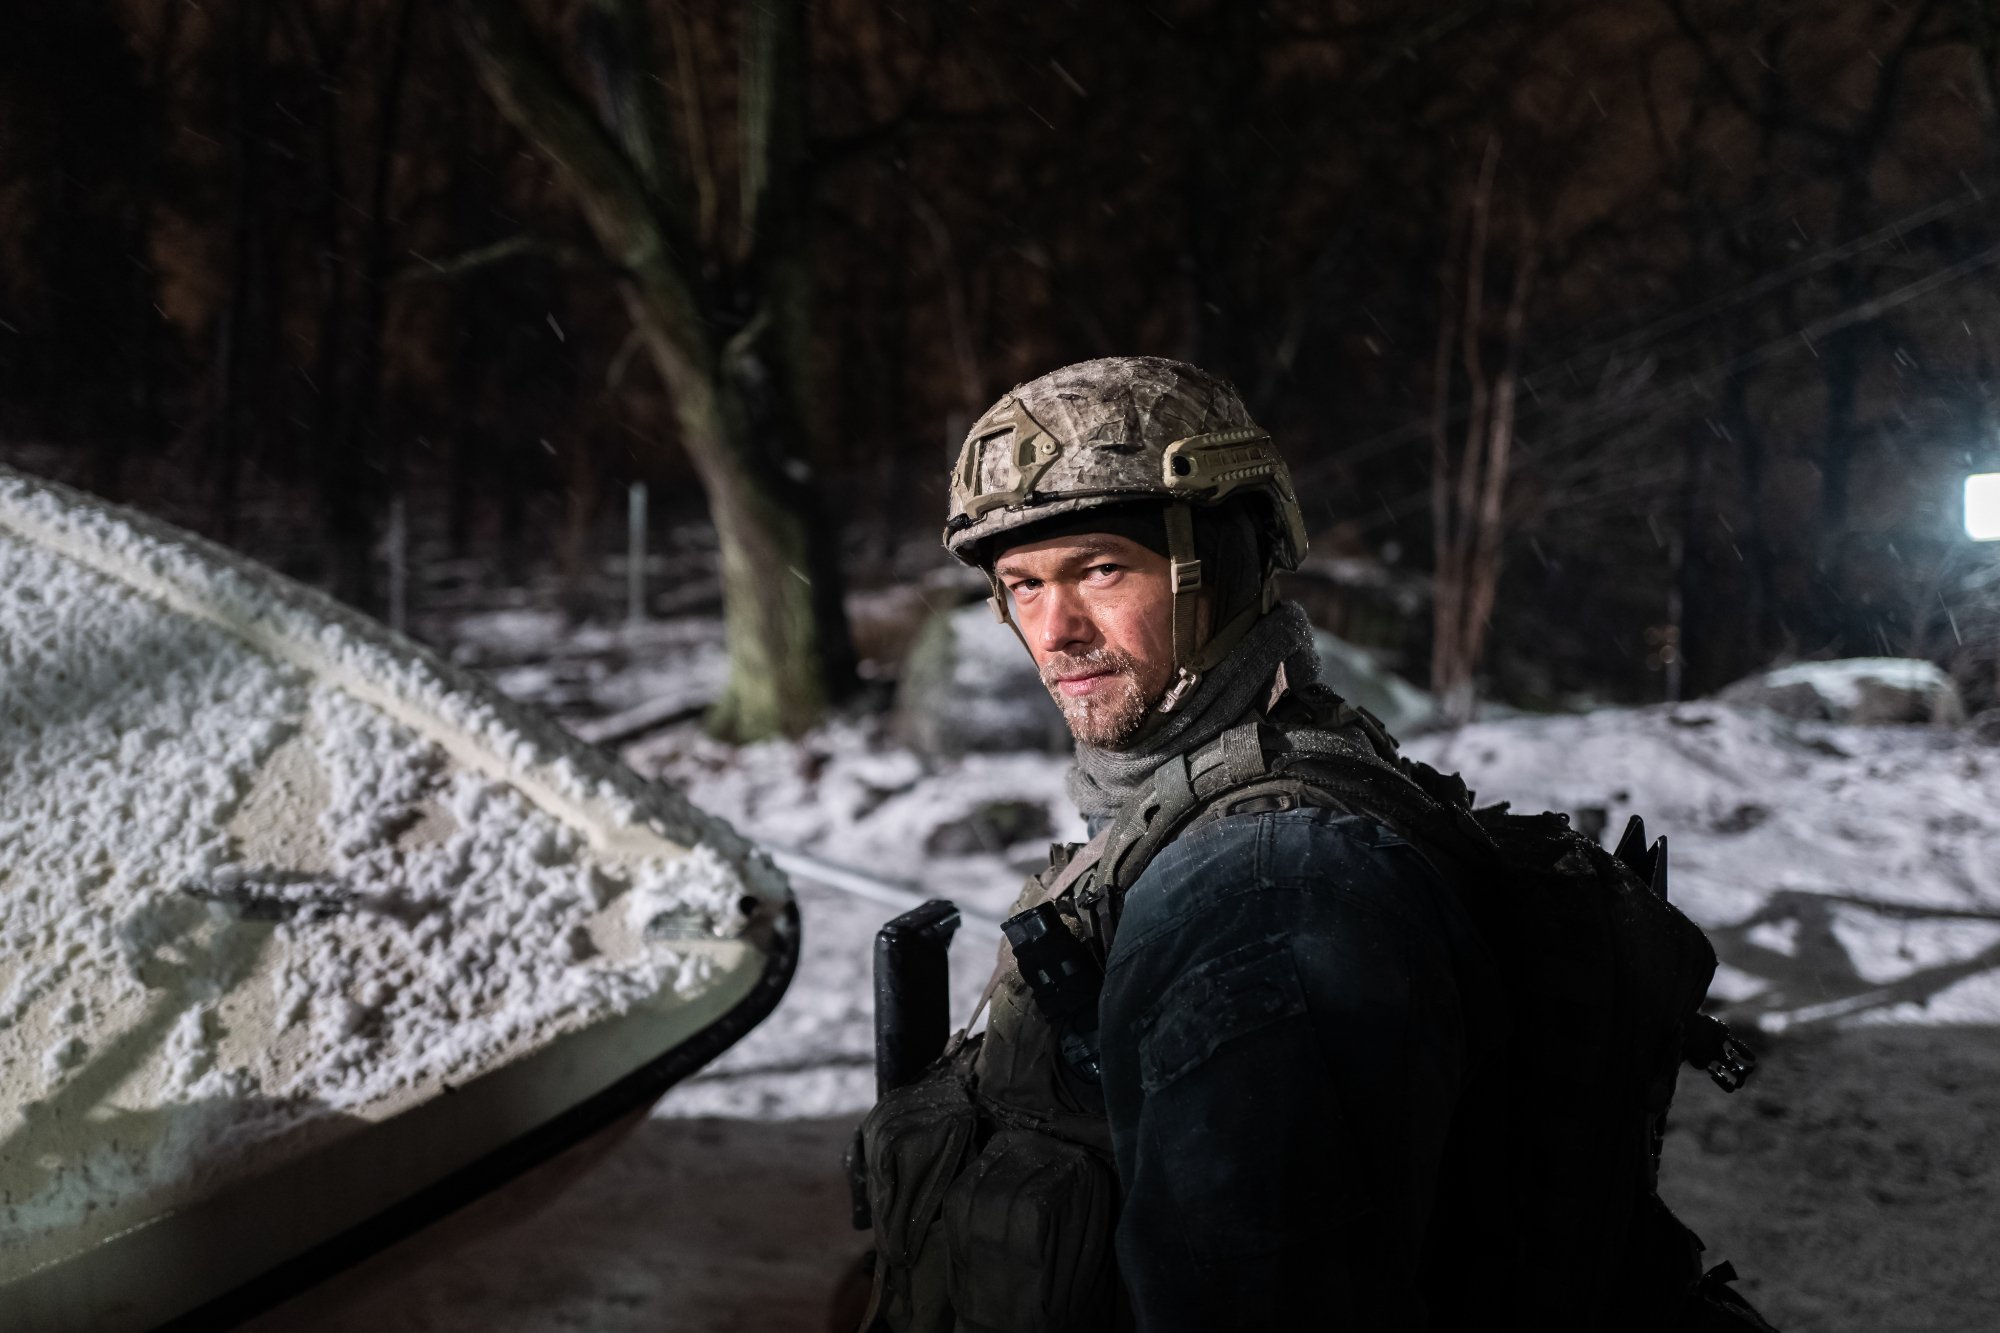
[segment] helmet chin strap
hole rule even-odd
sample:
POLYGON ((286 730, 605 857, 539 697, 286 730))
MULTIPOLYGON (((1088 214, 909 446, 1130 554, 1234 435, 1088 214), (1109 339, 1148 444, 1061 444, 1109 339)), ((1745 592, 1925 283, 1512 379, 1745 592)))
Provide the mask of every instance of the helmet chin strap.
POLYGON ((1194 541, 1191 506, 1182 501, 1169 504, 1165 513, 1172 595, 1172 631, 1174 675, 1156 710, 1160 715, 1175 712, 1208 671, 1223 662, 1255 622, 1272 607, 1275 600, 1275 576, 1267 572, 1258 598, 1210 636, 1205 644, 1196 644, 1202 572, 1194 541))
POLYGON ((1022 631, 1009 612, 1006 592, 996 572, 990 567, 983 567, 991 592, 988 603, 998 621, 1013 630, 1017 638, 1033 659, 1033 652, 1022 631))
MULTIPOLYGON (((1253 625, 1276 603, 1275 573, 1267 570, 1259 596, 1202 644, 1197 643, 1203 567, 1195 549, 1191 505, 1175 501, 1166 507, 1165 518, 1170 572, 1173 660, 1174 673, 1164 695, 1154 709, 1156 715, 1170 714, 1180 706, 1207 672, 1224 661, 1253 625)), ((988 566, 984 569, 991 593, 988 602, 998 620, 1010 627, 1032 658, 1034 653, 1018 623, 1011 616, 1005 591, 996 572, 988 566)), ((1158 722, 1157 716, 1141 732, 1142 736, 1158 722)))

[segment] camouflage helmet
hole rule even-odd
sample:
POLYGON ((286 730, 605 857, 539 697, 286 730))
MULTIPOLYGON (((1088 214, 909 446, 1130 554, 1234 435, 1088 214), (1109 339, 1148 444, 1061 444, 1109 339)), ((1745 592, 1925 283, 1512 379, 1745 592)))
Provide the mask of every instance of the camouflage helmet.
POLYGON ((1160 709, 1170 712, 1203 672, 1220 660, 1272 601, 1271 573, 1297 568, 1307 549, 1303 521, 1284 461, 1227 381, 1185 363, 1156 357, 1116 357, 1075 363, 1014 388, 971 427, 953 471, 944 544, 954 557, 987 572, 997 617, 1011 624, 1004 593, 990 567, 1001 537, 1054 518, 1154 499, 1163 504, 1174 588, 1175 684, 1160 709), (1204 646, 1194 643, 1194 602, 1201 588, 1200 560, 1195 556, 1191 511, 1246 493, 1266 501, 1267 570, 1262 600, 1216 631, 1204 646))
POLYGON ((1078 362, 1017 387, 994 404, 970 429, 953 472, 944 544, 964 564, 983 565, 995 536, 1066 514, 1149 499, 1209 506, 1244 490, 1264 493, 1273 512, 1273 557, 1279 568, 1295 569, 1305 553, 1303 522, 1284 462, 1228 382, 1185 363, 1154 357, 1117 357, 1078 362))

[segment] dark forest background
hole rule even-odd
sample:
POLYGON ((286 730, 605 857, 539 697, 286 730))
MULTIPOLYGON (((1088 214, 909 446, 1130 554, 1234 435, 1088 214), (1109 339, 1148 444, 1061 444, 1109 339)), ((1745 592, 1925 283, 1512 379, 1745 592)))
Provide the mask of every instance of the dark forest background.
POLYGON ((1294 464, 1316 554, 1299 587, 1323 617, 1461 703, 1473 687, 1529 705, 1700 694, 1777 658, 1913 654, 1951 666, 1975 706, 1993 703, 2000 594, 1958 520, 1962 477, 2000 467, 2000 5, 1983 0, 1341 3, 769 0, 25 0, 0 20, 0 457, 167 515, 382 614, 392 522, 416 551, 475 560, 502 581, 554 566, 576 615, 604 615, 586 573, 622 546, 628 484, 649 482, 658 526, 709 524, 717 557, 669 578, 671 606, 726 605, 734 675, 715 725, 743 736, 803 728, 849 688, 855 663, 842 595, 937 562, 946 466, 969 421, 1006 387, 1072 359, 1130 352, 1180 356, 1231 376, 1294 464))

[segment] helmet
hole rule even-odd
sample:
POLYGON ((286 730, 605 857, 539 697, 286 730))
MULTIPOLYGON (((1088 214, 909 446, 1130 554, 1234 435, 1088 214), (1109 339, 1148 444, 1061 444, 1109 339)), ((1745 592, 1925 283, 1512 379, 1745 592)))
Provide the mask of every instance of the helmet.
POLYGON ((1120 357, 1078 362, 1017 387, 991 407, 970 429, 953 472, 944 544, 957 559, 975 566, 987 563, 993 537, 1051 518, 1146 499, 1206 506, 1243 491, 1261 492, 1271 503, 1272 555, 1278 567, 1295 570, 1306 549, 1303 521, 1287 471, 1268 434, 1255 424, 1231 384, 1186 363, 1155 357, 1120 357))
POLYGON ((1174 593, 1175 681, 1160 709, 1169 712, 1203 673, 1222 659, 1272 601, 1275 570, 1296 568, 1306 552, 1304 525, 1287 469, 1270 436, 1253 422, 1232 385, 1189 364, 1154 357, 1118 357, 1076 363, 1014 388, 972 425, 953 472, 944 544, 957 559, 986 571, 997 617, 1011 624, 1004 593, 990 568, 1001 538, 1053 518, 1153 499, 1163 504, 1174 593), (1202 579, 1193 537, 1193 508, 1213 506, 1237 494, 1265 501, 1266 561, 1262 599, 1211 635, 1207 645, 1196 645, 1194 610, 1202 579))

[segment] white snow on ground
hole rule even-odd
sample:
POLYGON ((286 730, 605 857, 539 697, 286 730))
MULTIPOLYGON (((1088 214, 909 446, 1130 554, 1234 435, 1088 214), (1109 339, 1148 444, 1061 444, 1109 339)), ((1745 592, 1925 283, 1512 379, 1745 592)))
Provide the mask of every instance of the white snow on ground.
MULTIPOLYGON (((855 722, 836 722, 798 743, 770 742, 734 749, 709 740, 692 725, 668 730, 626 749, 627 762, 682 788, 697 804, 770 845, 805 851, 906 885, 924 897, 946 897, 991 919, 1004 916, 1028 873, 1046 863, 1048 838, 1024 842, 999 854, 932 855, 923 846, 939 825, 963 818, 983 801, 1010 799, 1040 802, 1050 811, 1053 839, 1081 839, 1083 825, 1061 790, 1067 760, 1040 753, 979 755, 928 764, 855 722)), ((716 1062, 664 1099, 662 1113, 789 1118, 841 1114, 873 1104, 872 953, 874 932, 900 910, 800 879, 792 884, 805 922, 801 967, 778 1010, 716 1062)), ((999 936, 989 925, 967 920, 951 949, 955 1023, 967 1019, 990 973, 999 936)))
POLYGON ((481 691, 456 692, 427 664, 309 612, 247 565, 224 563, 0 473, 0 1062, 0 1235, 27 1245, 75 1225, 127 1224, 257 1167, 260 1151, 343 1112, 375 1119, 534 1046, 667 992, 700 989, 711 959, 652 939, 733 938, 742 928, 746 885, 731 834, 553 732, 523 731, 481 691), (481 745, 539 779, 549 799, 605 813, 601 822, 573 826, 463 759, 481 745), (349 681, 378 687, 466 743, 452 751, 349 692, 349 681), (150 595, 91 566, 98 556, 159 587, 150 595), (224 618, 162 604, 178 588, 224 618), (298 659, 317 655, 336 668, 321 676, 298 659), (595 850, 585 833, 615 841, 616 855, 595 850))
MULTIPOLYGON (((1506 799, 1522 810, 1604 811, 1607 842, 1615 842, 1629 814, 1643 814, 1650 838, 1669 837, 1672 899, 1710 932, 1723 961, 1710 995, 1731 1018, 1775 1030, 1801 1023, 2000 1022, 2000 751, 1950 729, 1793 722, 1762 711, 1702 703, 1562 716, 1517 717, 1412 739, 1410 755, 1463 773, 1483 803, 1506 799)), ((1061 789, 1066 760, 1042 754, 989 755, 929 765, 852 723, 838 723, 796 744, 771 743, 733 751, 680 727, 627 749, 628 762, 663 777, 755 839, 801 849, 1000 915, 1042 848, 1024 845, 1003 856, 934 857, 923 850, 931 831, 983 800, 1013 796, 1047 803, 1063 839, 1083 836, 1061 789)), ((871 933, 897 910, 802 882, 796 885, 805 918, 805 959, 781 1009, 735 1050, 662 1103, 663 1114, 814 1116, 852 1112, 872 1103, 871 933)), ((953 950, 955 1018, 962 1023, 989 971, 993 933, 968 925, 953 950)))
POLYGON ((449 623, 453 660, 477 669, 507 695, 562 714, 578 711, 613 714, 635 708, 661 712, 705 706, 720 694, 728 670, 718 618, 690 617, 616 625, 587 624, 570 626, 559 612, 509 608, 455 617, 449 623))

